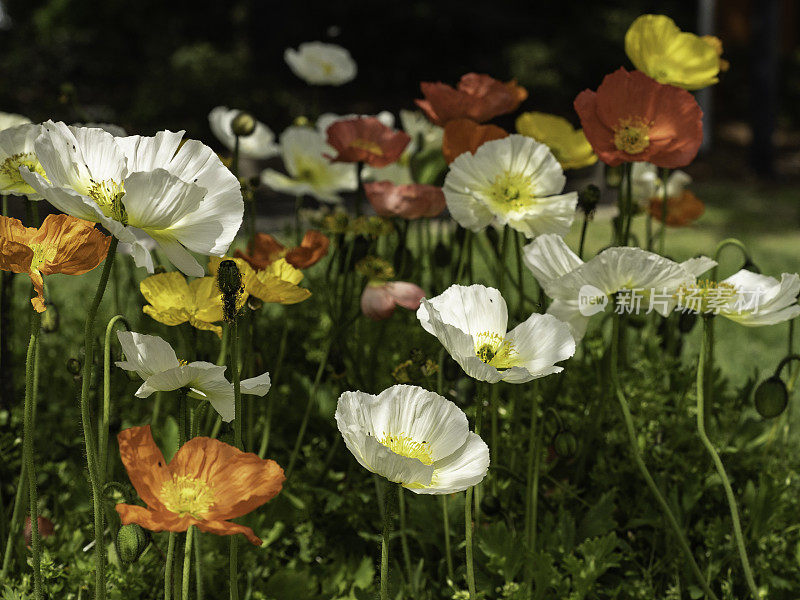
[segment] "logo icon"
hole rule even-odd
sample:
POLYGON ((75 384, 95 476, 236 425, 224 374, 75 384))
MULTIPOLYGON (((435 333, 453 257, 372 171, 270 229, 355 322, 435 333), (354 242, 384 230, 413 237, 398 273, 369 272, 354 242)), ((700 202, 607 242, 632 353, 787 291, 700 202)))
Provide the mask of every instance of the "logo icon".
POLYGON ((590 317, 604 311, 608 303, 608 298, 601 290, 594 286, 588 284, 582 286, 579 291, 578 303, 579 311, 583 316, 590 317))

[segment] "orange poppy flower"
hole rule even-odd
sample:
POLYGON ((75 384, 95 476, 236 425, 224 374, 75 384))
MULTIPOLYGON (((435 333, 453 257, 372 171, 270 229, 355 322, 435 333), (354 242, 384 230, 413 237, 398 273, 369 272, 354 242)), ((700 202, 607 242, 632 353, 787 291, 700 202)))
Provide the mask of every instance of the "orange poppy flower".
POLYGON ((693 96, 684 89, 659 83, 639 71, 629 72, 622 68, 606 76, 597 91, 585 90, 575 98, 574 106, 580 118, 586 137, 601 160, 612 167, 626 162, 649 162, 664 168, 678 168, 689 164, 695 157, 702 141, 702 111, 693 96))
POLYGON ((285 478, 282 468, 272 460, 261 459, 254 454, 243 452, 234 447, 214 439, 203 437, 193 438, 181 447, 170 462, 166 462, 161 451, 155 443, 149 425, 127 429, 118 434, 121 458, 135 489, 147 507, 117 503, 116 508, 123 525, 134 523, 152 531, 183 532, 193 525, 202 531, 222 535, 244 534, 252 544, 260 545, 261 541, 250 528, 228 521, 247 514, 276 496, 281 490, 285 478))
POLYGON ((443 211, 446 205, 444 194, 441 187, 422 184, 412 184, 396 185, 390 181, 377 181, 363 184, 367 198, 377 215, 384 217, 401 217, 409 220, 424 217, 435 217, 443 211))
MULTIPOLYGON (((667 198, 667 206, 666 225, 674 227, 680 227, 688 225, 696 220, 704 214, 705 208, 704 203, 699 199, 689 190, 684 190, 680 196, 667 198)), ((663 199, 659 197, 652 197, 649 202, 648 212, 657 220, 663 222, 662 212, 663 204, 663 199)))
POLYGON ((48 215, 39 229, 26 227, 17 219, 6 217, 0 217, 0 270, 28 274, 38 295, 30 300, 37 313, 45 311, 43 276, 58 273, 73 275, 83 274, 95 268, 105 259, 111 239, 94 227, 94 223, 63 214, 48 215))
POLYGON ((505 83, 483 74, 469 73, 461 77, 456 89, 441 82, 422 82, 420 86, 425 99, 415 99, 416 104, 434 124, 442 126, 454 119, 465 118, 481 123, 503 114, 513 112, 528 96, 527 91, 513 80, 505 83))
POLYGON ((299 246, 287 248, 272 236, 264 233, 256 233, 254 240, 248 243, 247 254, 237 249, 233 255, 244 260, 257 270, 262 270, 280 258, 285 258, 288 263, 298 269, 305 269, 317 263, 327 254, 330 244, 329 238, 317 230, 309 230, 305 234, 299 246))
POLYGON ((474 153, 485 142, 504 138, 509 135, 506 131, 495 125, 480 125, 471 119, 459 118, 448 122, 444 128, 442 147, 443 154, 448 164, 452 163, 459 155, 465 152, 474 153))
POLYGON ((374 167, 384 167, 397 161, 411 140, 410 136, 402 131, 394 130, 381 123, 376 117, 362 117, 337 121, 327 128, 327 143, 337 151, 337 157, 327 156, 334 162, 362 162, 374 167))

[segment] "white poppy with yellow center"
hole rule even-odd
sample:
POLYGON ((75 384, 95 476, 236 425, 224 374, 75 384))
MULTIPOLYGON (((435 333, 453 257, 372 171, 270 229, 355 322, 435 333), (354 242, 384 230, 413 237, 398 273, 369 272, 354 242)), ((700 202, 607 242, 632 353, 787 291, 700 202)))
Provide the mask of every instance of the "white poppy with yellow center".
MULTIPOLYGON (((279 154, 279 149, 275 141, 275 135, 269 127, 260 121, 256 121, 252 134, 239 137, 239 153, 241 157, 253 159, 267 159, 279 154)), ((233 151, 236 145, 236 138, 232 126, 233 120, 239 115, 241 111, 223 106, 217 106, 208 114, 209 126, 214 134, 226 148, 233 151)))
POLYGON ((294 74, 310 85, 331 85, 338 86, 353 80, 357 73, 357 65, 347 50, 337 45, 315 41, 300 44, 299 49, 287 48, 284 53, 284 59, 294 74))
POLYGON ((457 157, 450 167, 443 188, 448 208, 454 218, 461 226, 477 232, 492 224, 507 225, 529 237, 549 233, 566 234, 574 219, 577 200, 577 192, 562 193, 566 180, 561 166, 547 146, 531 138, 520 135, 511 135, 505 138, 484 143, 474 154, 467 152, 457 157))
POLYGON ((0 195, 16 195, 25 196, 30 200, 39 200, 43 198, 24 180, 20 170, 21 166, 44 176, 44 170, 36 156, 34 144, 41 131, 41 125, 27 123, 0 130, 0 195))
POLYGON ((575 343, 567 325, 551 315, 532 314, 528 319, 508 332, 508 318, 506 302, 498 290, 477 284, 470 286, 453 285, 440 295, 430 299, 424 299, 416 314, 422 326, 428 333, 436 336, 453 358, 467 374, 475 379, 492 383, 503 381, 510 383, 523 383, 562 371, 555 363, 568 359, 575 353, 575 343))
POLYGON ((356 190, 358 185, 355 163, 332 163, 325 155, 335 154, 335 150, 327 144, 324 134, 310 127, 293 126, 288 128, 281 134, 280 141, 281 154, 287 174, 268 168, 260 174, 262 183, 273 190, 296 196, 309 195, 324 202, 341 203, 340 192, 356 190))
MULTIPOLYGON (((144 381, 135 395, 141 398, 146 398, 158 391, 188 390, 187 395, 192 398, 208 401, 226 423, 235 419, 234 387, 225 377, 226 367, 203 361, 188 362, 179 360, 170 344, 160 337, 125 331, 119 331, 118 338, 126 360, 114 363, 120 368, 137 373, 144 381)), ((263 396, 269 391, 271 385, 269 373, 264 373, 259 376, 241 381, 240 385, 241 393, 263 396)))
POLYGON ((478 435, 470 431, 466 415, 452 402, 435 393, 416 386, 395 385, 375 396, 360 391, 343 393, 339 398, 335 415, 338 427, 347 447, 361 465, 366 469, 419 494, 448 494, 463 491, 479 483, 486 475, 490 461, 488 447, 478 435))
POLYGON ((33 146, 44 172, 21 168, 22 179, 57 208, 70 215, 101 224, 123 243, 130 244, 136 264, 153 272, 154 266, 146 240, 153 239, 170 261, 187 276, 203 277, 205 271, 190 252, 220 256, 224 255, 241 225, 244 206, 239 182, 210 148, 195 140, 182 141, 183 132, 161 131, 153 137, 138 136, 116 137, 99 128, 72 127, 60 122, 47 121, 33 146))

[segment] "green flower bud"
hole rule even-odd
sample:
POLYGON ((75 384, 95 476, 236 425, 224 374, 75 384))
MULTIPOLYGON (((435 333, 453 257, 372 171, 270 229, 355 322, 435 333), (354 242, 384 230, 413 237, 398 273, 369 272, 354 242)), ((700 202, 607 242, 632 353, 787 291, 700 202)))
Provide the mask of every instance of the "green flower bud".
POLYGON ((600 200, 601 195, 600 190, 596 185, 590 184, 578 194, 578 208, 588 217, 592 217, 600 200))
POLYGON ((73 357, 67 359, 66 364, 66 368, 68 372, 72 375, 77 377, 81 374, 82 366, 82 362, 80 359, 73 357))
POLYGON ((120 528, 115 539, 115 546, 117 554, 123 564, 129 565, 135 563, 141 556, 150 543, 150 534, 140 526, 136 524, 128 524, 120 528))
POLYGON ((576 455, 578 447, 578 442, 576 437, 572 432, 565 430, 561 430, 553 437, 553 448, 558 456, 564 458, 570 458, 576 455))
POLYGON ((225 322, 234 322, 238 312, 237 303, 240 295, 243 291, 242 275, 234 260, 225 260, 220 263, 217 274, 217 285, 222 295, 223 307, 223 314, 225 322))
POLYGON ((234 135, 241 137, 246 137, 252 134, 255 130, 257 122, 255 118, 251 114, 244 112, 240 112, 231 120, 231 127, 234 135))
POLYGON ((761 383, 756 389, 754 395, 755 406, 757 411, 763 418, 768 419, 774 418, 783 413, 788 404, 788 392, 784 383, 776 374, 761 383))

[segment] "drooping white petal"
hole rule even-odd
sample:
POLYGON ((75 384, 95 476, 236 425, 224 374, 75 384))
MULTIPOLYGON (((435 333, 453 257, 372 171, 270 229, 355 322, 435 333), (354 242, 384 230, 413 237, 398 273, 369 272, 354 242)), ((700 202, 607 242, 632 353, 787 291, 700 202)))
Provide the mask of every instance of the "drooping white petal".
POLYGON ((554 364, 569 358, 574 355, 576 347, 575 342, 567 324, 561 321, 551 314, 543 314, 534 313, 525 321, 516 327, 507 334, 506 340, 514 349, 521 363, 528 372, 531 380, 564 370, 554 364))
POLYGON ((800 305, 797 298, 800 293, 800 275, 783 273, 780 281, 772 277, 742 269, 722 282, 736 287, 736 296, 722 309, 722 315, 744 326, 762 326, 771 325, 790 320, 800 315, 800 305))
POLYGON ((201 361, 188 364, 191 374, 191 380, 188 385, 190 389, 189 396, 208 401, 225 423, 235 419, 235 401, 233 385, 225 378, 226 367, 201 361))
POLYGON ((256 377, 240 381, 240 389, 241 393, 252 394, 252 395, 263 396, 267 394, 271 387, 271 381, 269 373, 266 372, 256 377))
POLYGON ((584 263, 568 246, 561 235, 553 234, 546 234, 538 237, 532 242, 523 247, 523 262, 533 274, 539 284, 548 296, 552 296, 550 289, 551 283, 558 278, 568 273, 584 263))
POLYGON ((151 171, 135 172, 125 179, 125 194, 122 200, 127 213, 128 224, 146 232, 170 231, 179 220, 197 210, 203 200, 206 190, 196 185, 186 183, 162 168, 158 168, 151 171))
POLYGON ((126 360, 114 363, 119 367, 131 371, 135 371, 141 378, 146 380, 153 374, 179 366, 179 362, 172 346, 160 337, 125 331, 119 331, 117 335, 126 360))
POLYGON ((696 278, 698 277, 712 268, 718 263, 712 259, 705 256, 698 257, 694 257, 678 264, 696 278))

